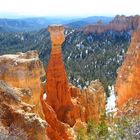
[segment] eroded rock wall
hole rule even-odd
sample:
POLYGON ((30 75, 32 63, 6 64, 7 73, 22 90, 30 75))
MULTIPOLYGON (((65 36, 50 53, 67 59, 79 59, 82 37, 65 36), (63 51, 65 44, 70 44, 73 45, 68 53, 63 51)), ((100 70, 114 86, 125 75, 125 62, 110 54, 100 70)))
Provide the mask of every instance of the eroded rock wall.
POLYGON ((28 51, 30 52, 22 53, 18 53, 14 55, 9 55, 11 54, 0 56, 0 79, 4 81, 8 84, 12 86, 12 87, 28 89, 30 90, 30 94, 28 94, 29 98, 24 97, 23 100, 28 103, 32 105, 35 105, 35 112, 41 116, 43 119, 43 113, 41 107, 40 101, 41 87, 41 82, 40 77, 45 74, 42 62, 39 60, 38 56, 37 51, 28 51))
POLYGON ((46 135, 46 129, 47 125, 46 121, 42 120, 35 112, 35 106, 33 105, 28 104, 22 101, 23 96, 27 96, 27 92, 28 94, 29 90, 24 89, 19 89, 13 88, 5 83, 5 82, 0 80, 0 138, 5 139, 13 139, 32 140, 44 140, 48 139, 46 135))
MULTIPOLYGON (((128 100, 140 100, 140 31, 135 31, 132 35, 131 39, 131 43, 129 48, 126 54, 124 61, 118 71, 118 74, 116 82, 115 89, 117 96, 117 104, 119 109, 122 109, 125 104, 128 104, 126 103, 130 101, 128 100)), ((140 109, 140 106, 138 103, 139 107, 140 109)), ((137 105, 138 104, 134 105, 137 106, 137 105)))
POLYGON ((119 31, 117 32, 126 31, 131 31, 140 29, 140 16, 136 15, 137 16, 131 16, 127 17, 123 15, 121 16, 117 15, 110 23, 106 24, 99 22, 97 24, 89 25, 84 28, 84 32, 89 33, 101 33, 109 30, 110 31, 119 31))
POLYGON ((90 120, 94 120, 95 122, 99 122, 101 116, 104 115, 105 111, 105 100, 104 89, 99 80, 94 80, 96 81, 91 81, 90 85, 86 88, 82 90, 79 89, 73 86, 71 86, 71 90, 72 100, 74 104, 74 105, 79 106, 77 107, 81 109, 80 110, 79 114, 77 111, 77 115, 80 114, 78 117, 83 121, 86 122, 90 120))

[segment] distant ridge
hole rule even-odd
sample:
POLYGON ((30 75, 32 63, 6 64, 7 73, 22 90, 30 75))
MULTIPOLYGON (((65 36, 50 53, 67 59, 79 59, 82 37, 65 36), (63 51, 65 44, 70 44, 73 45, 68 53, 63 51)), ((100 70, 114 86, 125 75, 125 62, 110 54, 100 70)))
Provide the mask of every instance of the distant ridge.
POLYGON ((25 32, 39 30, 42 28, 46 28, 48 25, 53 24, 66 24, 75 20, 75 19, 68 18, 50 17, 37 17, 33 18, 23 18, 13 19, 1 18, 0 21, 0 26, 3 30, 1 31, 12 32, 21 32, 19 31, 25 32))
POLYGON ((98 33, 102 33, 108 30, 109 30, 113 31, 112 30, 121 32, 122 31, 131 31, 140 29, 140 16, 138 15, 132 16, 119 15, 115 16, 108 24, 105 24, 101 21, 97 22, 97 23, 85 26, 83 30, 85 31, 83 32, 89 33, 93 33, 97 32, 98 33))
POLYGON ((95 23, 100 20, 101 20, 105 23, 108 23, 112 18, 112 17, 94 16, 85 18, 73 17, 41 17, 23 18, 12 19, 2 18, 0 20, 0 28, 1 26, 0 32, 26 32, 40 30, 42 28, 46 28, 48 25, 53 24, 62 24, 66 26, 74 28, 78 28, 91 24, 95 23))
POLYGON ((79 28, 92 24, 94 24, 101 20, 101 22, 102 20, 104 24, 106 24, 110 22, 113 18, 113 17, 99 16, 90 16, 92 17, 83 18, 74 22, 72 22, 68 24, 67 25, 67 26, 75 28, 79 28))

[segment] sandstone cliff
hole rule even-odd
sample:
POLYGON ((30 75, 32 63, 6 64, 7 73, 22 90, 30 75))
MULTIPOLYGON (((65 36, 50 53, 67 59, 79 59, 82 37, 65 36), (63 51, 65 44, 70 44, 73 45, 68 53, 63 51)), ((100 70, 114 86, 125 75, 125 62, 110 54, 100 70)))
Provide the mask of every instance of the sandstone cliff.
POLYGON ((127 17, 123 15, 121 16, 117 15, 110 23, 106 24, 101 23, 97 22, 97 24, 91 25, 89 25, 84 28, 84 32, 89 33, 93 33, 95 32, 100 33, 104 32, 108 30, 113 31, 120 31, 118 32, 125 31, 130 31, 140 29, 140 16, 136 15, 137 16, 131 16, 127 17))
POLYGON ((140 31, 135 31, 132 35, 131 39, 131 43, 126 55, 123 63, 118 72, 118 74, 115 87, 116 92, 117 96, 117 104, 119 109, 122 110, 126 111, 126 106, 125 108, 126 104, 129 109, 129 104, 131 108, 132 106, 132 102, 135 103, 133 110, 135 110, 136 109, 139 113, 140 106, 139 102, 140 98, 140 81, 139 83, 140 75, 140 31))
POLYGON ((46 126, 47 126, 46 122, 39 117, 39 116, 34 113, 35 108, 34 105, 31 105, 26 103, 22 101, 22 98, 29 98, 28 95, 30 95, 30 91, 25 89, 19 89, 13 88, 8 85, 3 81, 0 81, 0 139, 27 140, 45 140, 47 139, 46 134, 46 126))
MULTIPOLYGON (((22 53, 18 53, 14 55, 6 55, 0 56, 0 80, 4 80, 0 82, 0 108, 3 113, 1 113, 2 115, 0 119, 0 121, 3 127, 3 128, 8 132, 4 135, 8 135, 7 133, 9 133, 9 129, 11 129, 11 126, 19 129, 19 130, 24 131, 26 135, 22 137, 24 138, 22 139, 33 140, 45 140, 47 136, 46 135, 46 122, 42 120, 44 117, 40 101, 40 97, 42 90, 42 85, 40 78, 44 73, 44 69, 41 61, 39 60, 38 55, 36 51, 28 51, 30 52, 22 53)), ((13 133, 17 132, 18 130, 14 130, 16 131, 10 131, 13 133)), ((11 134, 9 137, 13 138, 12 137, 11 134)))
POLYGON ((32 105, 35 105, 35 112, 41 116, 43 119, 43 115, 40 102, 41 86, 41 82, 40 77, 45 74, 42 62, 39 60, 38 55, 36 51, 28 51, 30 52, 22 53, 18 53, 14 55, 4 55, 0 56, 0 79, 4 81, 13 87, 20 88, 25 88, 30 90, 29 98, 23 97, 23 100, 28 103, 32 105))

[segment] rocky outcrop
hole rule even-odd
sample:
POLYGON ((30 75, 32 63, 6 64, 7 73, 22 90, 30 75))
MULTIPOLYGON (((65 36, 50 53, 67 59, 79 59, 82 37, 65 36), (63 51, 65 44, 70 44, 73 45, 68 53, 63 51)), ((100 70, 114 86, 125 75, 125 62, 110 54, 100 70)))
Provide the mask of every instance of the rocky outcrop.
POLYGON ((0 138, 5 139, 12 139, 32 140, 45 140, 47 139, 46 132, 46 126, 47 126, 46 122, 39 117, 35 112, 35 106, 33 105, 28 104, 22 101, 22 97, 23 98, 27 96, 28 99, 28 95, 30 91, 25 89, 19 89, 13 88, 8 85, 3 81, 0 81, 0 138))
POLYGON ((107 24, 102 24, 104 23, 97 22, 97 24, 91 25, 89 25, 84 28, 84 32, 89 33, 96 33, 94 32, 101 33, 109 30, 110 31, 119 31, 117 32, 125 31, 129 31, 136 30, 140 29, 140 16, 136 15, 137 16, 131 16, 127 17, 123 15, 121 16, 117 15, 111 22, 107 24))
POLYGON ((46 121, 50 124, 49 125, 46 130, 47 132, 47 134, 51 140, 60 140, 62 139, 67 140, 71 139, 72 136, 69 132, 68 134, 68 129, 70 129, 69 125, 66 124, 61 122, 61 121, 58 120, 56 112, 54 111, 52 107, 47 104, 43 99, 43 93, 41 96, 41 100, 40 98, 42 104, 44 115, 45 113, 45 117, 46 121))
POLYGON ((82 91, 82 95, 80 99, 81 105, 83 105, 85 108, 85 117, 86 121, 90 120, 94 120, 95 122, 99 122, 101 116, 104 115, 105 111, 105 100, 104 89, 100 82, 97 80, 93 81, 91 81, 90 85, 85 89, 82 91))
POLYGON ((83 90, 81 90, 73 86, 71 88, 71 92, 73 103, 76 105, 77 102, 77 105, 80 109, 79 115, 80 113, 80 119, 85 122, 89 121, 90 120, 94 120, 95 122, 99 122, 101 116, 104 115, 105 111, 105 102, 104 89, 99 80, 94 80, 96 81, 91 81, 90 85, 86 88, 83 90))
POLYGON ((30 91, 30 92, 27 96, 23 96, 23 99, 25 102, 35 106, 35 112, 41 116, 43 119, 43 114, 40 102, 41 86, 41 82, 40 77, 45 74, 42 62, 39 60, 38 55, 36 51, 28 51, 30 52, 22 53, 18 53, 14 55, 4 55, 0 56, 0 79, 4 81, 13 87, 20 88, 29 89, 30 91), (29 98, 26 97, 28 96, 29 98))
POLYGON ((114 20, 111 21, 108 27, 109 28, 111 28, 112 25, 112 29, 116 30, 117 31, 129 31, 136 30, 140 29, 140 16, 136 15, 137 16, 131 16, 127 17, 123 15, 121 16, 117 15, 114 19, 114 20))
MULTIPOLYGON (((132 35, 131 39, 131 43, 126 55, 123 63, 118 72, 118 74, 116 82, 115 89, 117 96, 117 104, 119 109, 121 110, 127 107, 123 107, 127 104, 128 101, 134 102, 138 100, 139 100, 140 103, 140 84, 139 80, 140 76, 140 31, 135 31, 132 35)), ((140 104, 138 103, 139 104, 135 104, 135 107, 140 109, 140 104)))

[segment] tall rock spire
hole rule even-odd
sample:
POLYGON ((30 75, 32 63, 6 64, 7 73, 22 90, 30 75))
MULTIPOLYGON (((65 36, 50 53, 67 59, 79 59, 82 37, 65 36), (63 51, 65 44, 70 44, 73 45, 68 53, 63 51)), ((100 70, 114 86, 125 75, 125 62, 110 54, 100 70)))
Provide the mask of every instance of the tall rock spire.
POLYGON ((47 67, 46 76, 47 81, 46 84, 47 98, 47 102, 55 111, 59 120, 64 121, 64 117, 65 118, 67 113, 66 113, 72 105, 71 100, 71 98, 69 90, 68 82, 66 74, 65 68, 62 57, 61 46, 65 39, 64 34, 64 27, 60 25, 52 25, 48 27, 48 31, 50 32, 50 35, 52 46, 50 59, 47 67))

